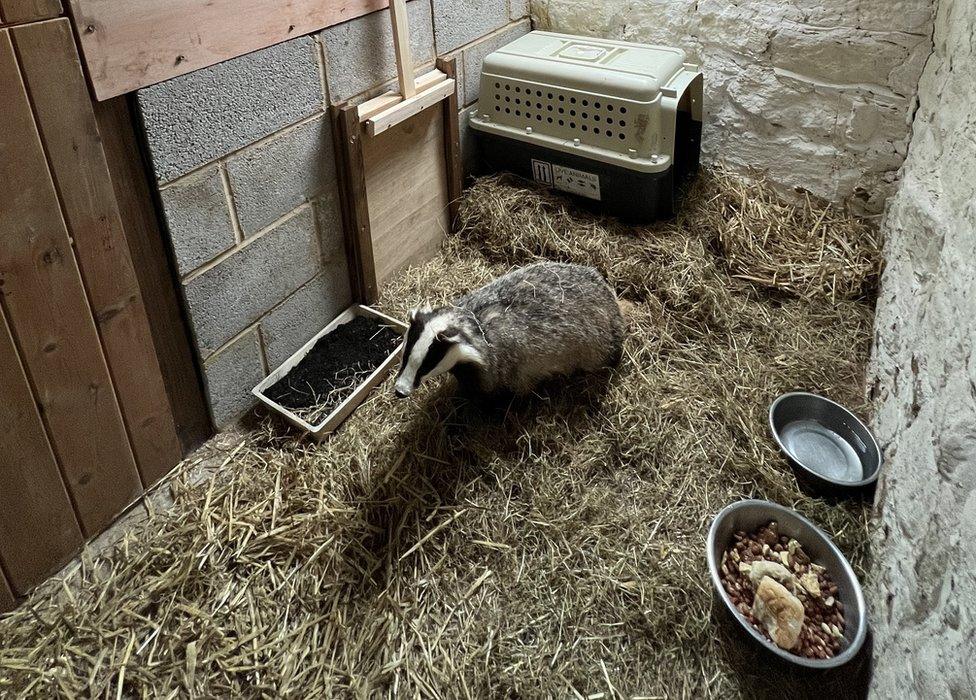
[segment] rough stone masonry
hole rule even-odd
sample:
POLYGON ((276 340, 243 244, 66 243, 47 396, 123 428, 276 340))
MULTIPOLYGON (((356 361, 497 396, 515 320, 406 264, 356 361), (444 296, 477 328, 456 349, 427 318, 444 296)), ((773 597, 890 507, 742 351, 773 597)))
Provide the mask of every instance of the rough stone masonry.
POLYGON ((532 12, 538 28, 684 48, 692 61, 703 64, 705 87, 704 159, 725 162, 744 171, 757 170, 785 188, 801 187, 829 200, 849 203, 857 210, 877 214, 894 189, 897 171, 905 157, 918 80, 931 49, 932 0, 647 0, 532 0, 532 12))
POLYGON ((976 4, 970 0, 940 0, 935 24, 934 49, 921 78, 912 138, 898 192, 889 203, 884 224, 887 264, 878 305, 872 375, 877 414, 873 425, 886 454, 876 506, 881 529, 873 549, 874 568, 869 598, 876 637, 873 692, 876 697, 973 698, 976 686, 976 350, 976 109, 976 4))
MULTIPOLYGON (((359 102, 390 88, 396 71, 389 14, 384 10, 140 90, 136 95, 175 261, 202 366, 212 415, 218 428, 228 424, 254 404, 249 390, 350 304, 351 300, 337 191, 336 170, 328 105, 349 100, 359 102)), ((413 0, 407 4, 413 57, 419 73, 431 69, 437 54, 457 57, 462 105, 477 99, 481 60, 488 52, 529 30, 525 0, 413 0)))

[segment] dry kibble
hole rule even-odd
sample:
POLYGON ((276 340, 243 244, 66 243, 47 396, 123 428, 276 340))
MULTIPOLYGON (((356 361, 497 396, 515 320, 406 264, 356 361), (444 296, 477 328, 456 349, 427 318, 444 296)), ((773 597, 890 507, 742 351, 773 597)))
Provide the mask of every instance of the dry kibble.
MULTIPOLYGON (((843 632, 845 625, 843 604, 836 599, 837 587, 824 567, 812 562, 804 550, 801 542, 779 534, 777 522, 773 521, 751 533, 741 531, 734 533, 734 543, 723 555, 720 574, 725 591, 732 604, 753 627, 774 643, 773 636, 767 626, 771 616, 764 609, 763 622, 755 615, 756 588, 766 577, 782 583, 796 604, 793 610, 794 617, 803 617, 797 637, 793 638, 791 652, 810 659, 828 659, 840 652, 844 642, 843 632)), ((778 640, 783 643, 782 630, 775 624, 778 640)), ((780 598, 788 598, 780 591, 780 598)))

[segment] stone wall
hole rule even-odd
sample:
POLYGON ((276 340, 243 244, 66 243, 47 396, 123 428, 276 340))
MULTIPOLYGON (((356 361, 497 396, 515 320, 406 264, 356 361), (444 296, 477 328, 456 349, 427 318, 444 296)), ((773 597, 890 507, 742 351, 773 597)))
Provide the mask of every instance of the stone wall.
POLYGON ((972 698, 976 657, 976 342, 976 111, 972 108, 976 87, 976 4, 969 0, 940 0, 935 24, 934 51, 922 75, 911 143, 897 194, 890 200, 884 222, 887 264, 878 307, 872 377, 877 410, 874 426, 887 458, 876 503, 881 529, 872 554, 875 561, 869 598, 876 637, 875 697, 972 698))
POLYGON ((744 171, 755 168, 786 188, 801 187, 830 200, 850 203, 857 211, 878 212, 894 188, 895 175, 905 156, 918 79, 931 48, 931 0, 600 0, 532 0, 532 12, 537 28, 609 38, 682 47, 704 68, 706 119, 702 152, 707 161, 723 160, 744 171))
MULTIPOLYGON (((361 101, 393 87, 395 63, 389 14, 384 10, 138 91, 137 100, 174 257, 204 373, 213 418, 219 427, 228 424, 253 405, 249 390, 352 302, 338 200, 331 126, 327 112, 329 103, 361 101)), ((418 73, 430 70, 437 55, 456 56, 462 105, 476 100, 481 59, 494 47, 529 30, 525 0, 413 0, 407 4, 413 57, 418 73)))

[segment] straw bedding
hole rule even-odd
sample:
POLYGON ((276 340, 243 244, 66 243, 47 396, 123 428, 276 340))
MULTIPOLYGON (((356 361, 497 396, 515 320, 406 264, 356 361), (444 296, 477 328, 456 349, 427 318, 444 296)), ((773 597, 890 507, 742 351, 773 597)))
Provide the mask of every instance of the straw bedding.
POLYGON ((869 351, 874 295, 881 262, 874 229, 812 201, 785 203, 767 188, 717 172, 700 176, 679 219, 647 228, 627 229, 504 177, 479 180, 462 201, 463 228, 434 260, 401 274, 386 290, 381 307, 398 315, 414 304, 444 302, 514 266, 544 257, 596 265, 632 306, 624 360, 617 370, 548 387, 527 401, 494 410, 457 399, 448 380, 399 402, 384 384, 327 444, 311 446, 271 421, 208 448, 223 466, 200 484, 185 474, 173 481, 174 506, 131 534, 112 554, 84 562, 52 595, 49 587, 0 623, 0 695, 219 696, 724 697, 782 690, 771 670, 736 667, 735 638, 716 634, 702 544, 712 515, 728 502, 753 495, 793 505, 827 529, 860 569, 868 514, 862 504, 831 504, 802 495, 766 433, 765 407, 782 390, 815 389, 863 411, 862 371, 869 351))

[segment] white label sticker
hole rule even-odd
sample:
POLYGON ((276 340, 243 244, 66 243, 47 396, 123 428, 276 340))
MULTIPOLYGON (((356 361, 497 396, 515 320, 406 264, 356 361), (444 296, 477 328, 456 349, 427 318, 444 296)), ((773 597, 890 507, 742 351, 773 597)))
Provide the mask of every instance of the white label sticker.
POLYGON ((597 200, 601 200, 600 181, 598 174, 578 170, 558 165, 552 165, 553 186, 557 189, 597 200))
POLYGON ((533 180, 549 185, 553 185, 553 174, 552 165, 548 162, 532 159, 531 164, 532 162, 533 180))

